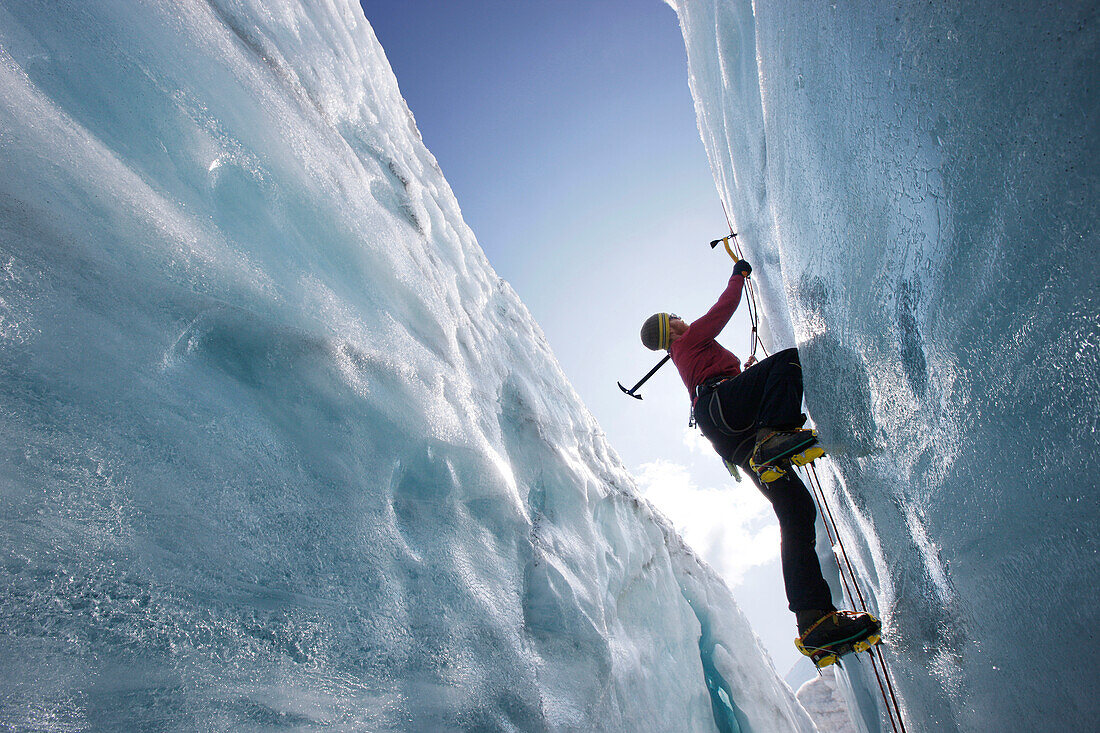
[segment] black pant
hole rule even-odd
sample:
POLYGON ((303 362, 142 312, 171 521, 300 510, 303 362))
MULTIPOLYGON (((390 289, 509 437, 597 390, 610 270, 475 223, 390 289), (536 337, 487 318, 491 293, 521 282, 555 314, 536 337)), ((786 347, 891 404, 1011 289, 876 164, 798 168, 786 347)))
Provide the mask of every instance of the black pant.
POLYGON ((750 468, 749 462, 758 429, 765 427, 787 427, 797 424, 800 417, 803 392, 802 373, 797 349, 791 348, 771 356, 698 398, 695 407, 695 419, 700 429, 721 457, 741 467, 772 505, 780 526, 781 538, 781 557, 785 588, 790 610, 832 609, 831 593, 822 575, 815 549, 816 507, 806 487, 792 470, 773 482, 764 484, 750 468))

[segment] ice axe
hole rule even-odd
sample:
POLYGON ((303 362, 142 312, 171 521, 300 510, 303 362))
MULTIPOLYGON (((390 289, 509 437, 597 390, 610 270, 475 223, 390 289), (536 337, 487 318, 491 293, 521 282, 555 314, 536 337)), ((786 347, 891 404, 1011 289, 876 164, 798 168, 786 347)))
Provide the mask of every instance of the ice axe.
MULTIPOLYGON (((750 357, 755 360, 756 349, 759 344, 758 335, 758 312, 752 285, 750 281, 747 284, 749 296, 749 314, 752 327, 750 338, 750 357)), ((732 229, 731 224, 729 236, 711 241, 710 246, 713 250, 719 243, 723 243, 726 251, 735 263, 743 259, 740 253, 740 247, 737 243, 736 238, 737 234, 732 229), (737 248, 737 253, 734 252, 730 245, 731 239, 737 248)), ((764 348, 765 356, 768 349, 764 348)))
POLYGON ((728 236, 711 241, 710 246, 713 250, 719 243, 723 243, 727 252, 731 258, 736 262, 740 259, 732 250, 730 246, 730 240, 736 238, 736 233, 731 232, 728 236))
MULTIPOLYGON (((636 384, 632 388, 628 389, 619 382, 618 383, 619 388, 626 394, 636 399, 641 400, 642 396, 636 393, 638 389, 656 373, 671 358, 671 354, 667 355, 659 362, 636 384)), ((735 239, 736 234, 731 231, 730 235, 710 242, 711 249, 715 248, 719 243, 723 243, 727 252, 732 259, 736 262, 740 259, 733 251, 730 246, 730 240, 735 239)))
POLYGON ((640 401, 643 397, 635 392, 658 371, 665 363, 671 359, 671 355, 668 354, 658 363, 636 384, 629 390, 618 381, 619 388, 626 394, 640 401))

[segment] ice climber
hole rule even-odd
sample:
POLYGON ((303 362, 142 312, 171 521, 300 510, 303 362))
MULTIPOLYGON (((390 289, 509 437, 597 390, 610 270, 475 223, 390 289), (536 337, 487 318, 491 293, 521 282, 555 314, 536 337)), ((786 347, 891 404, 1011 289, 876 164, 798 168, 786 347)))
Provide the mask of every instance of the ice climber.
POLYGON ((648 349, 668 351, 690 395, 695 423, 727 465, 741 466, 772 505, 781 531, 781 559, 785 590, 790 610, 795 613, 799 636, 795 646, 821 666, 834 662, 839 655, 855 650, 860 651, 878 641, 879 621, 869 614, 836 610, 815 551, 815 504, 810 494, 793 469, 823 455, 814 431, 801 429, 807 418, 801 411, 803 395, 802 372, 797 348, 786 349, 757 363, 751 356, 742 371, 739 359, 715 340, 733 315, 752 269, 747 261, 739 259, 721 297, 705 315, 690 324, 670 313, 656 313, 644 321, 640 340, 648 349))

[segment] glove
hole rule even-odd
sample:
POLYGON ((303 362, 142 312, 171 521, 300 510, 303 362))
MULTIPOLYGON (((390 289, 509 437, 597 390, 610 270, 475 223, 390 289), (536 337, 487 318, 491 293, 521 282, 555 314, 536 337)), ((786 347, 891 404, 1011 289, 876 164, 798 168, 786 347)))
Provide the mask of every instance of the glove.
POLYGON ((750 264, 745 260, 743 259, 736 262, 734 269, 734 274, 741 274, 745 277, 747 277, 751 274, 752 268, 750 264))

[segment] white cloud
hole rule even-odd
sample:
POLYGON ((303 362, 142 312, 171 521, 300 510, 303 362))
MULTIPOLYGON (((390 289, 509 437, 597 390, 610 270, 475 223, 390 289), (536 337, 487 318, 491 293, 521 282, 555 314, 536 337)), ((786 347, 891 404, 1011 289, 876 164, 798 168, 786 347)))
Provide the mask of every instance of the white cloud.
POLYGON ((739 583, 747 570, 774 560, 779 556, 779 530, 770 506, 754 485, 747 481, 735 483, 732 478, 726 488, 699 488, 687 467, 667 461, 659 460, 641 466, 635 473, 641 493, 670 519, 688 544, 732 585, 739 583))
POLYGON ((697 453, 706 456, 714 456, 714 449, 708 440, 702 434, 699 430, 685 427, 683 430, 683 444, 693 453, 697 453))

